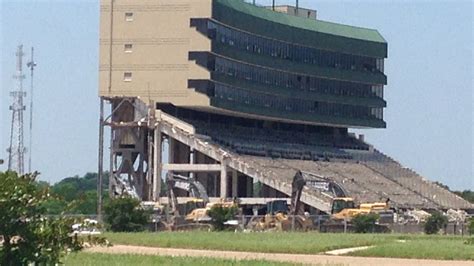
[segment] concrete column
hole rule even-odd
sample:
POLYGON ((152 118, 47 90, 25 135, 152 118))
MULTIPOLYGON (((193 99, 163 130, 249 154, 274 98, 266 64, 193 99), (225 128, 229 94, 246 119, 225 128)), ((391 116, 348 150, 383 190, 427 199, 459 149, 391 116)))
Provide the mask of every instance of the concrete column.
MULTIPOLYGON (((102 211, 103 197, 102 195, 103 191, 102 187, 103 179, 103 160, 104 154, 103 156, 104 150, 104 100, 102 97, 100 100, 100 106, 99 129, 99 139, 98 162, 98 167, 97 190, 97 197, 98 197, 97 201, 98 205, 97 206, 97 210, 98 220, 102 223, 102 211)), ((112 175, 110 175, 109 179, 112 179, 112 175)), ((31 167, 31 160, 30 162, 30 169, 31 167)))
POLYGON ((238 197, 238 172, 234 170, 232 172, 232 196, 233 198, 238 197))
POLYGON ((160 197, 161 185, 162 175, 161 177, 162 167, 162 138, 161 131, 159 123, 155 128, 154 137, 154 143, 153 170, 153 201, 159 201, 160 197))
MULTIPOLYGON (((191 164, 191 165, 195 163, 195 154, 194 149, 190 148, 189 153, 189 164, 191 164)), ((195 178, 195 176, 194 172, 190 172, 189 175, 190 178, 195 178)))
POLYGON ((220 179, 220 198, 224 198, 223 199, 227 198, 227 166, 224 161, 221 161, 222 165, 220 179))

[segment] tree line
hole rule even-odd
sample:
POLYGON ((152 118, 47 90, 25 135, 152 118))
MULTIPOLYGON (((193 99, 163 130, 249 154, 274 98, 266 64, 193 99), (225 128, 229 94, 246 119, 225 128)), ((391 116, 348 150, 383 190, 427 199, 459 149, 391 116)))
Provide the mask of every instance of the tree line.
MULTIPOLYGON (((45 202, 44 205, 49 215, 58 215, 63 213, 70 214, 95 215, 97 212, 97 180, 98 176, 97 173, 87 173, 83 176, 68 177, 52 185, 44 181, 38 181, 37 183, 39 187, 45 188, 49 188, 52 198, 45 202)), ((109 176, 106 172, 103 179, 103 189, 104 201, 108 201, 108 184, 109 176)))

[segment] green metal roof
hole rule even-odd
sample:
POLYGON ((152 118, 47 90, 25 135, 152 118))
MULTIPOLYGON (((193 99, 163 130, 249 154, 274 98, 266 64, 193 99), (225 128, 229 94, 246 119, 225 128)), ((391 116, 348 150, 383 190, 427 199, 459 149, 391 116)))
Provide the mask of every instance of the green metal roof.
POLYGON ((279 40, 324 50, 348 54, 380 58, 387 58, 387 44, 383 38, 377 31, 327 22, 293 16, 248 4, 240 0, 214 0, 213 4, 212 19, 229 26, 258 35, 279 40))
POLYGON ((257 17, 273 22, 297 28, 323 33, 345 37, 349 38, 382 43, 386 43, 385 40, 377 30, 351 26, 318 20, 304 18, 277 12, 264 8, 255 6, 240 0, 213 0, 219 3, 241 12, 257 17))

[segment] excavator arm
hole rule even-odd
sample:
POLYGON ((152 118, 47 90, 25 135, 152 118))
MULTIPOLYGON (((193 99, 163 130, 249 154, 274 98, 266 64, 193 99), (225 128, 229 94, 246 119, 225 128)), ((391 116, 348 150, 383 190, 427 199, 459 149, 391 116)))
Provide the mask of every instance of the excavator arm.
POLYGON ((289 211, 289 215, 297 215, 301 213, 298 213, 301 208, 301 202, 300 200, 302 192, 303 189, 306 184, 306 182, 301 171, 298 171, 295 175, 292 182, 292 186, 291 203, 289 211))
POLYGON ((184 176, 168 173, 166 177, 166 181, 168 188, 167 192, 168 200, 170 208, 171 219, 170 224, 172 225, 176 224, 176 220, 180 215, 178 205, 178 201, 176 195, 176 189, 180 189, 189 192, 192 197, 200 199, 203 201, 204 206, 209 202, 209 198, 203 185, 195 179, 184 176))

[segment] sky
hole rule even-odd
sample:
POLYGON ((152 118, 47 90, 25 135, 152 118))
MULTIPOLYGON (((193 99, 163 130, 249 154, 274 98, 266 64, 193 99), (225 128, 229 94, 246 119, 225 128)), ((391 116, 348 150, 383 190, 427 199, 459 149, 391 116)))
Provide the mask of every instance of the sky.
MULTIPOLYGON (((357 26, 377 29, 388 42, 389 56, 385 63, 385 72, 388 77, 388 84, 385 88, 385 98, 388 103, 385 113, 386 129, 356 130, 357 133, 365 134, 367 142, 432 181, 439 181, 457 190, 469 189, 474 190, 473 79, 473 1, 369 0, 346 1, 334 0, 300 0, 300 6, 318 10, 318 19, 357 26)), ((7 149, 9 144, 10 114, 8 107, 10 103, 9 91, 15 87, 15 53, 17 45, 24 44, 27 61, 31 45, 35 47, 35 60, 38 65, 35 70, 34 119, 32 156, 33 168, 41 173, 40 179, 54 183, 66 177, 97 171, 98 121, 98 54, 99 2, 90 0, 52 1, 0 0, 0 48, 1 54, 0 75, 0 159, 5 159, 5 164, 0 166, 0 171, 6 170, 7 149)), ((272 0, 257 0, 259 4, 270 5, 272 0)), ((295 1, 276 0, 277 4, 287 4, 295 1)))

